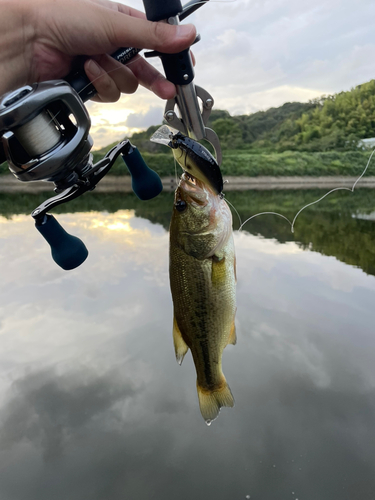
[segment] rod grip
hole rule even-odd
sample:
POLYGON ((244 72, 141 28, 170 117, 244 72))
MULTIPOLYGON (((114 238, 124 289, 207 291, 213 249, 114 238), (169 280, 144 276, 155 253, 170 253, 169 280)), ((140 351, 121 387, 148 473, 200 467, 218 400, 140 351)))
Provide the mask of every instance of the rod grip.
MULTIPOLYGON (((79 95, 82 101, 86 102, 97 94, 97 92, 94 86, 90 81, 86 75, 83 66, 76 70, 71 72, 65 79, 76 91, 79 95)), ((138 54, 142 49, 129 47, 121 47, 111 54, 111 57, 122 64, 126 64, 138 54)))
POLYGON ((78 94, 83 102, 86 102, 97 94, 97 92, 93 84, 92 84, 82 68, 82 69, 75 72, 70 73, 65 79, 78 94))
POLYGON ((138 149, 134 146, 130 144, 130 148, 126 154, 122 154, 122 157, 132 177, 132 189, 139 199, 144 200, 149 200, 159 195, 163 188, 161 180, 158 174, 147 166, 138 149))
POLYGON ((86 259, 88 255, 88 250, 82 241, 78 238, 66 232, 56 219, 51 214, 47 214, 40 220, 36 220, 35 225, 37 229, 51 247, 51 252, 53 260, 64 270, 71 270, 82 264, 86 259))
POLYGON ((173 17, 182 12, 183 8, 180 0, 165 0, 161 1, 149 0, 143 0, 145 10, 147 19, 151 21, 159 21, 167 19, 170 17, 173 17))

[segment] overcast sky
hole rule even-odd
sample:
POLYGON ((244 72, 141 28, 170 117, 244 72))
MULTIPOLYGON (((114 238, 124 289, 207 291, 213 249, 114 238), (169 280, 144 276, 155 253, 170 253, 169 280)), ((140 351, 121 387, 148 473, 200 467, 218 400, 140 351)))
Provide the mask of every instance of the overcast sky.
MULTIPOLYGON (((205 88, 214 97, 216 109, 226 109, 232 114, 243 114, 278 106, 289 101, 307 101, 312 98, 348 89, 375 78, 375 2, 371 0, 358 0, 354 2, 346 0, 211 0, 188 19, 195 24, 203 39, 193 48, 196 59, 196 72, 195 83, 205 88)), ((97 148, 122 138, 136 129, 144 128, 162 121, 164 103, 145 89, 139 89, 134 95, 122 97, 118 104, 88 104, 92 120, 92 134, 97 148)), ((143 11, 142 0, 130 0, 121 2, 143 11)), ((162 70, 160 63, 156 62, 157 67, 162 70)))

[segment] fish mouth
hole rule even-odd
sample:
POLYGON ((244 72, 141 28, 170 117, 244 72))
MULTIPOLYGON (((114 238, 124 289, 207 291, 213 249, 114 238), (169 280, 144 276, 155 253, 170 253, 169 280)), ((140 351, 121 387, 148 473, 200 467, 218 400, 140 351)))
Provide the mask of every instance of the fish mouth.
POLYGON ((205 206, 208 201, 208 192, 209 188, 199 179, 195 177, 188 172, 184 171, 181 177, 176 193, 176 197, 179 199, 183 199, 187 202, 191 202, 201 206, 205 206))

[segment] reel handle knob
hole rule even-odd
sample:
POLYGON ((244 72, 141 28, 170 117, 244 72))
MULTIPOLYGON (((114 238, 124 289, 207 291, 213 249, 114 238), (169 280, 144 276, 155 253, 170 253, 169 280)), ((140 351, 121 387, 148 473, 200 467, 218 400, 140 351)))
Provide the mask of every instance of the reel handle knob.
POLYGON ((63 228, 53 216, 47 213, 46 215, 36 220, 35 225, 37 229, 51 247, 51 252, 53 260, 64 270, 71 270, 82 264, 86 259, 88 255, 88 250, 82 241, 78 238, 66 232, 63 228))
POLYGON ((159 195, 163 188, 161 180, 158 174, 147 166, 136 146, 130 145, 130 147, 126 153, 121 155, 132 177, 132 188, 137 197, 142 200, 149 200, 159 195))

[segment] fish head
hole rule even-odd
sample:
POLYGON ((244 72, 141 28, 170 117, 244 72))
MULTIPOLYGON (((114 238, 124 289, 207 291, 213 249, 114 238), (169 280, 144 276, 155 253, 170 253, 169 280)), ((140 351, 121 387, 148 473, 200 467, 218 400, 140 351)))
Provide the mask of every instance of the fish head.
POLYGON ((174 206, 173 211, 180 224, 184 226, 187 231, 189 228, 192 233, 197 232, 203 227, 207 226, 210 215, 215 203, 214 197, 216 196, 212 190, 200 180, 185 171, 181 176, 180 181, 175 193, 174 206))
POLYGON ((184 172, 176 189, 171 224, 171 236, 185 253, 199 259, 203 259, 211 257, 222 247, 231 235, 232 227, 232 217, 228 206, 222 196, 215 193, 211 187, 189 173, 184 172))

